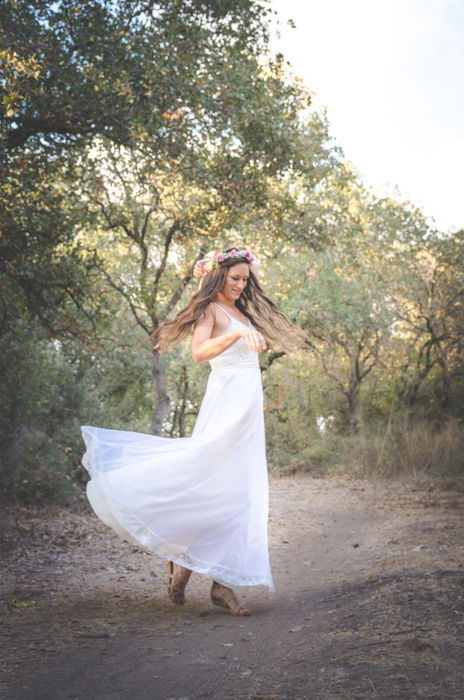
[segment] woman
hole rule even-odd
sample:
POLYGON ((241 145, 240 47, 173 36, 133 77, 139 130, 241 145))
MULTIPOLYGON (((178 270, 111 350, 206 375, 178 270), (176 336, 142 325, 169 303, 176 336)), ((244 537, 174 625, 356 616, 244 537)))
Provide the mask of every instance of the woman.
POLYGON ((137 433, 102 429, 86 426, 81 429, 88 449, 82 462, 92 476, 88 486, 89 500, 97 515, 124 538, 142 545, 169 560, 168 592, 172 601, 179 606, 185 602, 184 592, 192 570, 212 577, 211 602, 236 615, 249 615, 250 611, 239 603, 230 586, 264 585, 273 590, 267 547, 268 492, 262 405, 262 390, 258 354, 266 349, 267 342, 287 348, 302 341, 302 332, 287 319, 263 292, 252 269, 254 259, 250 251, 231 248, 214 256, 208 267, 198 266, 204 274, 200 289, 175 319, 163 325, 157 334, 158 344, 163 350, 192 334, 192 356, 195 362, 209 361, 212 369, 200 411, 191 437, 170 439, 137 433))

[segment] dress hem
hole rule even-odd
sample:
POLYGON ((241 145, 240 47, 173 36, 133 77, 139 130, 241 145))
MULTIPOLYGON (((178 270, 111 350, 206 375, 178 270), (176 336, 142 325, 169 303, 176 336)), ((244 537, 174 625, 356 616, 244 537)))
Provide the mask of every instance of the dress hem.
POLYGON ((158 536, 111 498, 106 493, 102 493, 101 485, 97 485, 95 479, 91 479, 88 485, 92 483, 103 500, 109 505, 111 515, 123 532, 119 531, 98 512, 98 506, 95 506, 88 493, 89 500, 96 515, 120 536, 126 538, 130 543, 143 546, 150 552, 167 560, 172 561, 197 573, 209 576, 219 583, 229 587, 255 586, 262 585, 267 587, 273 593, 275 588, 271 578, 260 576, 246 576, 219 565, 206 562, 190 555, 185 551, 185 547, 169 543, 158 536))

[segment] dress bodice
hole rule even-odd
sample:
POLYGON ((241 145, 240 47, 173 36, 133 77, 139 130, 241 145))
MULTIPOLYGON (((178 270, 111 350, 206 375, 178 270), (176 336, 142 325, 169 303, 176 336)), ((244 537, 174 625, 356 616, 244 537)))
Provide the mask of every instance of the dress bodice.
MULTIPOLYGON (((249 349, 244 338, 239 338, 236 342, 220 354, 209 361, 211 368, 215 369, 236 366, 259 367, 259 360, 258 353, 249 349)), ((239 326, 248 325, 231 316, 222 306, 218 307, 229 317, 230 321, 229 325, 222 335, 239 326)))

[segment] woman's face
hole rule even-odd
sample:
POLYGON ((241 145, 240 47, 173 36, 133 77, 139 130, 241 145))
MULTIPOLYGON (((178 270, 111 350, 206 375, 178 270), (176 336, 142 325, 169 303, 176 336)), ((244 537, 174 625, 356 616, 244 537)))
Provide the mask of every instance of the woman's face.
POLYGON ((226 300, 234 304, 238 299, 247 285, 249 277, 249 264, 245 263, 238 263, 228 269, 227 272, 222 293, 226 300))

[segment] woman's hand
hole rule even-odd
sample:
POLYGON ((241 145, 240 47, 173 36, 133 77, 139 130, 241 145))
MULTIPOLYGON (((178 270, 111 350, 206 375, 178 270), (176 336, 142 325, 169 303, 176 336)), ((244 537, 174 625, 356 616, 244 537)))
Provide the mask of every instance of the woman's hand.
POLYGON ((193 273, 194 278, 201 278, 205 275, 207 271, 206 269, 206 265, 208 262, 208 258, 205 258, 195 262, 193 273))
POLYGON ((252 351, 257 352, 261 352, 267 349, 267 345, 264 336, 256 330, 249 328, 245 327, 240 329, 240 333, 241 337, 245 339, 248 347, 252 351))

